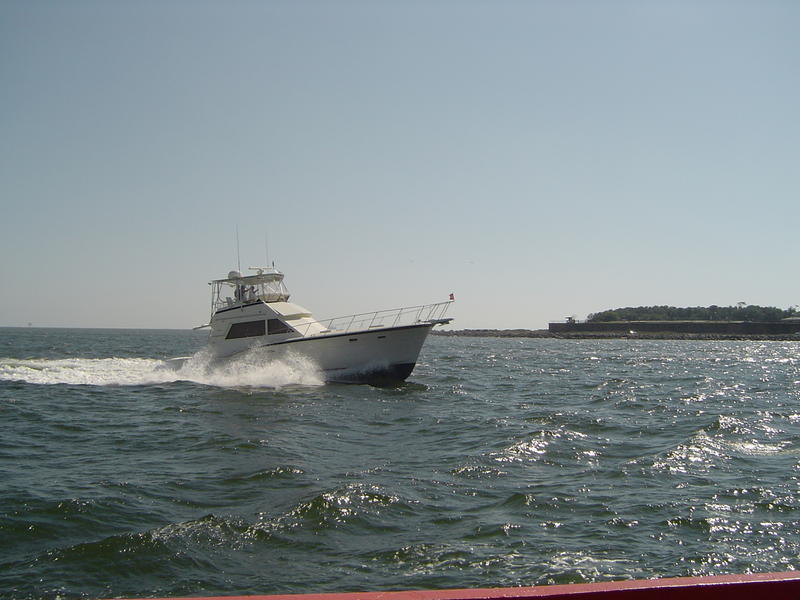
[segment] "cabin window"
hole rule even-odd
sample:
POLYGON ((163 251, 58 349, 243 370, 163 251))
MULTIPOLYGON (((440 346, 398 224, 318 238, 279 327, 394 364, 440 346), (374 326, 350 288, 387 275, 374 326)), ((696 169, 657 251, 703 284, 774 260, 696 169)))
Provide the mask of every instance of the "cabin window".
POLYGON ((290 333, 294 331, 294 329, 279 319, 269 319, 267 322, 267 326, 268 334, 271 335, 277 334, 290 333))
POLYGON ((261 320, 257 321, 243 322, 232 324, 225 339, 233 339, 251 337, 261 336, 265 335, 265 320, 261 320))

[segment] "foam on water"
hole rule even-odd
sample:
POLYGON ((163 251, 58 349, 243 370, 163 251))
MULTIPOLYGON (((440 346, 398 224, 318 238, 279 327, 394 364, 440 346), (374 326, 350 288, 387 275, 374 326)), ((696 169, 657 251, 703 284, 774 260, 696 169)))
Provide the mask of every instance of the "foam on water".
POLYGON ((64 384, 71 385, 114 386, 131 386, 161 384, 183 381, 188 381, 216 387, 257 387, 276 388, 292 385, 321 385, 324 381, 317 367, 308 359, 298 356, 290 356, 281 360, 265 361, 249 353, 223 363, 212 362, 209 354, 203 350, 185 360, 176 363, 152 358, 90 358, 32 359, 0 358, 0 381, 13 381, 44 385, 64 384))
POLYGON ((95 359, 79 358, 57 359, 25 359, 3 358, 0 361, 0 380, 17 381, 34 384, 107 385, 140 385, 176 381, 175 375, 161 369, 164 363, 156 359, 130 358, 107 358, 95 359))
POLYGON ((323 385, 324 379, 320 370, 313 361, 300 355, 290 354, 281 359, 266 360, 256 352, 247 352, 222 362, 213 360, 209 352, 205 349, 193 355, 174 372, 177 376, 176 380, 186 380, 213 386, 226 387, 263 387, 274 388, 292 385, 323 385))

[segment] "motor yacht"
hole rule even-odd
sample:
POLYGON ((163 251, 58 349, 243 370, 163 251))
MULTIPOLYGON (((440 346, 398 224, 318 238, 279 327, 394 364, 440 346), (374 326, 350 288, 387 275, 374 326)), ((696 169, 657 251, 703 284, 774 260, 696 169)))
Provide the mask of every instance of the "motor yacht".
POLYGON ((251 269, 255 274, 243 275, 238 271, 231 271, 226 278, 211 281, 211 317, 208 324, 199 327, 210 327, 209 350, 213 359, 228 359, 244 353, 255 353, 266 361, 284 358, 293 355, 310 359, 320 370, 327 381, 354 383, 387 383, 404 381, 413 370, 426 337, 434 326, 448 324, 452 319, 444 316, 453 300, 431 304, 358 314, 318 321, 304 306, 289 301, 290 295, 284 282, 284 274, 273 267, 251 269))

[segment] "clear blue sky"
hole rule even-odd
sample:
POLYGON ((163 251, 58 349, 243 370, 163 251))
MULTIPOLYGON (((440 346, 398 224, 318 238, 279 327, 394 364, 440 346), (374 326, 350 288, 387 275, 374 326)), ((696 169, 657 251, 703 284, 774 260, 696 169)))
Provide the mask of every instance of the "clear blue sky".
POLYGON ((185 328, 208 321, 210 281, 236 266, 235 229, 240 228, 242 267, 265 263, 265 240, 295 299, 322 317, 442 300, 454 291, 454 328, 541 328, 550 320, 621 306, 664 304, 683 306, 747 303, 786 307, 800 303, 800 160, 800 2, 671 1, 375 1, 0 1, 0 325, 185 328))

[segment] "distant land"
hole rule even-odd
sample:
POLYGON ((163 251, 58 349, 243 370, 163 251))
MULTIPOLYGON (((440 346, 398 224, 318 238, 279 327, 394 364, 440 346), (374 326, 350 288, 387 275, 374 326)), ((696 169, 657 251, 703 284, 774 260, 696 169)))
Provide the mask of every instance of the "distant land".
POLYGON ((547 329, 530 330, 524 329, 501 330, 493 329, 466 329, 462 330, 433 330, 430 335, 450 337, 477 337, 563 339, 639 339, 662 340, 735 340, 790 341, 800 341, 800 334, 796 333, 782 334, 742 334, 672 332, 668 331, 652 332, 638 332, 634 330, 622 331, 596 331, 552 332, 547 329))
POLYGON ((691 307, 681 308, 669 306, 648 306, 617 308, 590 314, 586 320, 589 322, 628 321, 727 321, 770 322, 800 317, 796 306, 792 306, 784 310, 779 308, 754 305, 747 305, 743 302, 734 306, 722 307, 714 305, 706 307, 691 307))
POLYGON ((562 337, 553 334, 547 329, 532 330, 524 329, 507 329, 503 330, 491 329, 465 329, 461 330, 432 330, 431 335, 443 336, 468 337, 508 337, 541 338, 547 338, 562 337))
POLYGON ((783 340, 800 341, 800 314, 795 306, 785 310, 773 307, 762 307, 741 303, 737 306, 723 307, 716 306, 681 308, 661 306, 618 308, 591 314, 587 320, 582 322, 569 317, 565 322, 550 323, 548 329, 529 330, 525 329, 472 329, 448 331, 434 331, 433 335, 476 337, 548 338, 571 339, 612 339, 623 338, 654 339, 719 340, 783 340))

